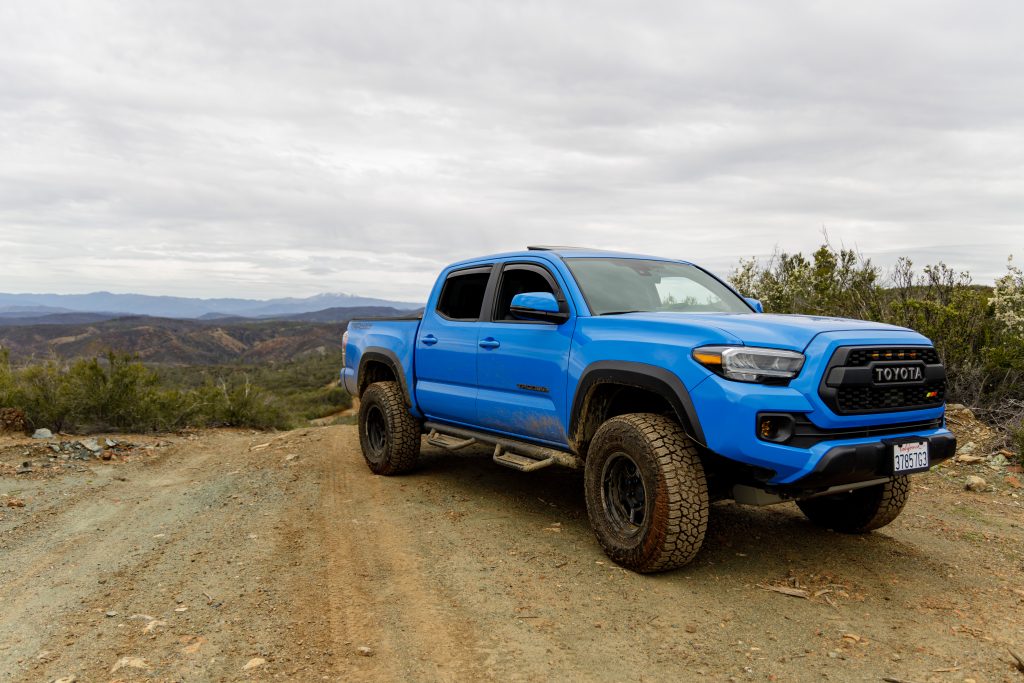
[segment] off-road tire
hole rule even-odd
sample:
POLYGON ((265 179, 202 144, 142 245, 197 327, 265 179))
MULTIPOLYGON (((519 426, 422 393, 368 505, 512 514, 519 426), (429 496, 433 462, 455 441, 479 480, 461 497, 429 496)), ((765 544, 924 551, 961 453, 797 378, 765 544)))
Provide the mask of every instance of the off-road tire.
POLYGON ((807 518, 816 525, 843 533, 857 534, 869 532, 891 523, 900 513, 908 500, 910 488, 908 476, 897 476, 882 484, 833 495, 797 501, 797 505, 807 518))
POLYGON ((375 474, 386 475, 400 474, 409 471, 415 467, 420 452, 421 430, 419 422, 411 415, 402 390, 398 382, 377 382, 369 386, 361 396, 358 417, 359 438, 363 455, 369 467, 375 474))
POLYGON ((598 429, 588 450, 584 478, 588 514, 597 539, 610 559, 625 567, 641 573, 653 573, 677 568, 691 562, 701 548, 706 532, 709 510, 708 488, 704 471, 697 449, 676 421, 658 414, 636 413, 610 418, 598 429), (635 483, 638 478, 643 485, 643 503, 629 508, 636 513, 642 513, 642 519, 622 519, 622 508, 611 501, 622 500, 621 487, 614 484, 624 472, 636 472, 627 478, 636 492, 635 483))

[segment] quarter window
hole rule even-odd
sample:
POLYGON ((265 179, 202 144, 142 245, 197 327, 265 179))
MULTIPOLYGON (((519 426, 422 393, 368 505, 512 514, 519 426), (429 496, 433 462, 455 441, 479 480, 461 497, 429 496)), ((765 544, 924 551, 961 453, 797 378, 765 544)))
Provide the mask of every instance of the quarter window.
POLYGON ((436 309, 439 314, 448 319, 464 321, 475 321, 479 319, 490 272, 490 267, 461 271, 457 271, 449 275, 444 284, 436 309))

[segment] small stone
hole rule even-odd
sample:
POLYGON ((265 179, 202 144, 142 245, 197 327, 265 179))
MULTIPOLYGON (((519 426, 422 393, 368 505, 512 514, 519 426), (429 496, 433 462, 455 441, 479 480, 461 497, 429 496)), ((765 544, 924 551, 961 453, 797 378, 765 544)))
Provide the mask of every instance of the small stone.
POLYGON ((41 428, 34 431, 32 438, 35 439, 48 439, 53 437, 51 430, 45 428, 41 428))
POLYGON ((25 503, 23 499, 12 497, 7 498, 5 503, 7 507, 14 508, 21 508, 25 507, 25 503))
POLYGON ((146 669, 150 667, 144 658, 127 656, 118 660, 111 669, 110 673, 114 673, 123 668, 129 668, 146 669))
POLYGON ((21 474, 30 473, 34 471, 31 463, 26 461, 21 464, 15 471, 16 474, 21 474))
POLYGON ((1015 476, 1011 475, 1005 478, 1005 483, 1009 486, 1016 489, 1024 488, 1024 484, 1015 476))
POLYGON ((88 439, 80 442, 81 445, 93 453, 100 453, 103 449, 95 439, 88 439))
POLYGON ((112 448, 118 445, 118 442, 114 440, 108 438, 106 439, 105 440, 105 444, 108 448, 112 448))
POLYGON ((265 665, 267 662, 267 660, 261 657, 255 657, 251 659, 242 667, 243 671, 247 671, 252 670, 265 665))
POLYGON ((985 490, 987 486, 987 482, 981 477, 975 475, 971 475, 966 478, 965 489, 974 492, 980 492, 985 490))
POLYGON ((105 611, 105 616, 109 618, 116 617, 118 614, 118 612, 111 610, 106 612, 105 611))
POLYGON ((370 657, 374 655, 374 651, 372 648, 365 646, 361 646, 357 648, 357 653, 361 656, 370 657))
POLYGON ((54 679, 53 683, 76 683, 78 679, 75 674, 70 674, 70 675, 54 679))
POLYGON ((157 619, 153 619, 149 621, 143 629, 143 633, 146 634, 152 633, 154 630, 162 626, 167 626, 166 621, 157 619))
POLYGON ((293 454, 288 454, 285 459, 286 463, 294 460, 298 458, 299 456, 298 454, 292 453, 293 454))

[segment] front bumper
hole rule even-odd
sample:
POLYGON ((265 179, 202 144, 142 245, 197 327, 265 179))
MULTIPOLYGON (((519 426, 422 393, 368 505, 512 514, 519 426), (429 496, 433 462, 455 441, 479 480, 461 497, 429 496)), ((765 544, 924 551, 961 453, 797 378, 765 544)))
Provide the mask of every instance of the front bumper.
MULTIPOLYGON (((892 476, 892 465, 889 446, 884 442, 880 442, 845 445, 832 447, 822 456, 813 470, 792 483, 792 487, 804 490, 825 488, 892 476)), ((947 430, 942 430, 926 438, 929 445, 929 461, 932 466, 951 458, 955 455, 957 442, 955 436, 947 430)))

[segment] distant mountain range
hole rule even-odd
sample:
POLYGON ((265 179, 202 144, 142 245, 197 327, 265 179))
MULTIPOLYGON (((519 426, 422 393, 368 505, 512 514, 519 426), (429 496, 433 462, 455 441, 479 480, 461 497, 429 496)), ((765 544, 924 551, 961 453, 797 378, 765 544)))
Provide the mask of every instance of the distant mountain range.
POLYGON ((18 364, 32 359, 89 357, 105 353, 111 349, 136 355, 142 360, 153 363, 191 364, 256 363, 287 360, 308 354, 340 351, 342 334, 351 318, 409 316, 416 312, 390 307, 372 306, 368 307, 339 307, 266 319, 213 317, 205 319, 192 319, 71 312, 0 318, 0 346, 8 351, 12 360, 18 364))
POLYGON ((110 319, 119 315, 141 315, 164 318, 185 319, 213 319, 229 317, 262 318, 277 318, 335 308, 349 309, 359 307, 384 307, 404 311, 420 308, 422 304, 384 300, 341 293, 326 293, 304 298, 283 298, 264 300, 233 298, 206 299, 132 294, 115 294, 107 292, 95 292, 87 294, 62 295, 58 294, 22 294, 0 293, 0 323, 8 323, 15 318, 37 318, 54 314, 75 313, 99 314, 110 319))

